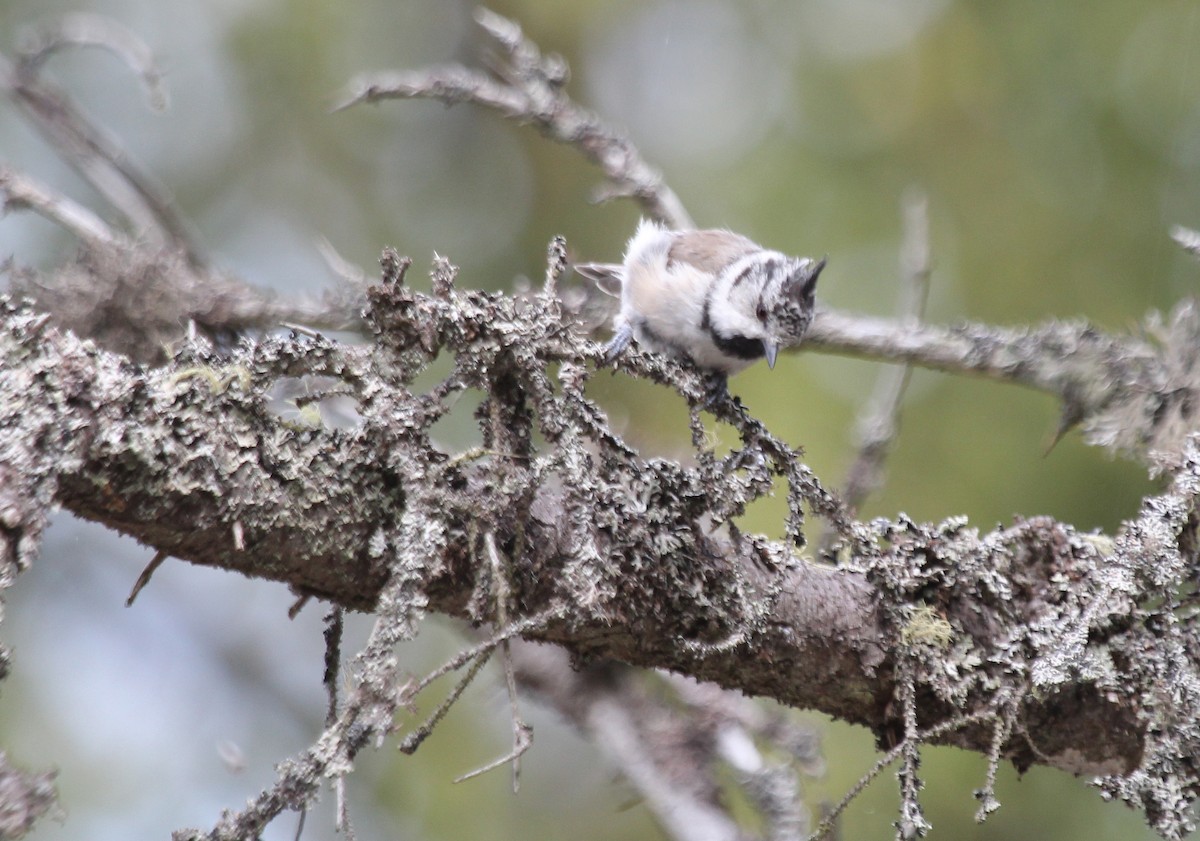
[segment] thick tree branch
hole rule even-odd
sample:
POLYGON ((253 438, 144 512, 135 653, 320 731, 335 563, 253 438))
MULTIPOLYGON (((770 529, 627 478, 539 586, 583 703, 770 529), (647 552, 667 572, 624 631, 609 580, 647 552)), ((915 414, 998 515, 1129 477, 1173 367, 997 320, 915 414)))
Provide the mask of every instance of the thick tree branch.
MULTIPOLYGON (((1168 656, 1150 617, 1133 623, 1141 599, 1175 599, 1170 587, 1194 573, 1195 558, 1186 550, 1199 467, 1193 450, 1177 465, 1177 487, 1153 501, 1113 545, 1045 519, 980 536, 957 521, 935 526, 847 522, 811 483, 801 493, 838 523, 845 547, 842 569, 793 560, 787 547, 747 536, 732 539, 701 524, 731 517, 758 491, 768 442, 743 425, 743 450, 692 469, 641 458, 618 440, 580 390, 596 348, 560 323, 552 306, 453 289, 449 266, 441 265, 440 298, 418 295, 397 284, 375 288, 369 316, 379 332, 375 348, 350 349, 307 338, 267 340, 222 359, 201 348, 186 352, 167 369, 145 372, 53 328, 26 309, 6 309, 0 341, 0 440, 4 441, 3 558, 18 564, 34 550, 50 499, 183 559, 276 580, 354 609, 374 608, 401 550, 424 604, 451 615, 484 620, 476 592, 486 577, 475 536, 490 527, 512 561, 514 603, 526 614, 565 604, 567 611, 529 636, 563 645, 578 658, 602 657, 675 671, 867 725, 887 744, 902 733, 895 672, 901 658, 917 671, 921 728, 961 715, 1002 715, 1015 691, 1019 716, 1002 753, 1021 766, 1039 762, 1081 773, 1109 772, 1121 797, 1148 798, 1147 762, 1191 744, 1186 733, 1156 734, 1144 714, 1167 670, 1195 669, 1182 627, 1168 656), (358 397, 361 426, 350 433, 285 422, 269 410, 262 394, 277 377, 316 374, 340 379, 358 397), (465 387, 485 388, 487 415, 499 411, 506 440, 485 440, 486 455, 448 456, 433 449, 425 430, 446 411, 446 395, 465 387), (455 352, 455 374, 426 394, 413 394, 406 385, 441 348, 455 352), (545 454, 529 450, 528 425, 536 424, 551 445, 545 454), (557 386, 545 374, 549 364, 560 366, 557 386)), ((988 753, 994 728, 976 725, 942 734, 942 740, 988 753)), ((672 377, 690 394, 686 371, 637 355, 629 361, 635 375, 672 377)))

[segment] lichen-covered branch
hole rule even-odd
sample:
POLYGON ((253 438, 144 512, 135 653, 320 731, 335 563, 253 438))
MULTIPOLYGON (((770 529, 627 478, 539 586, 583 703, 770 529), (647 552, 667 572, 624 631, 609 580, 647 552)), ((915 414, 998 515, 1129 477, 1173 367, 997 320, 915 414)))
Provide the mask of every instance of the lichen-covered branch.
MULTIPOLYGON (((1191 442, 1172 466, 1177 481, 1110 543, 1042 518, 983 535, 963 523, 854 522, 797 458, 732 401, 714 408, 738 433, 742 444, 724 459, 702 453, 695 467, 641 457, 615 434, 584 391, 597 348, 562 319, 554 300, 540 295, 525 301, 455 288, 455 269, 444 261, 435 266, 433 297, 406 288, 402 272, 369 292, 373 347, 349 348, 313 337, 271 338, 221 356, 198 341, 162 369, 146 372, 74 338, 25 308, 7 306, 0 318, 0 468, 6 476, 0 551, 12 569, 33 555, 50 501, 130 534, 175 557, 272 579, 351 608, 442 612, 489 621, 482 536, 489 533, 510 562, 512 601, 525 614, 566 606, 528 637, 561 644, 579 658, 601 657, 671 670, 864 724, 887 743, 904 730, 896 703, 898 663, 912 669, 921 732, 962 715, 975 724, 941 733, 941 740, 986 753, 993 750, 992 716, 1018 711, 1002 754, 1022 767, 1035 763, 1107 776, 1106 789, 1182 826, 1187 820, 1159 797, 1168 757, 1196 749, 1188 725, 1162 730, 1162 721, 1195 721, 1192 695, 1161 698, 1160 686, 1196 668, 1187 635, 1194 619, 1171 588, 1197 573, 1190 518, 1200 466, 1191 442), (840 536, 840 569, 797 558, 792 547, 717 529, 771 487, 772 473, 788 479, 798 542, 805 507, 830 521, 840 536), (359 426, 350 431, 281 419, 264 398, 276 378, 301 375, 333 377, 357 400, 359 426), (457 456, 436 450, 427 433, 457 391, 481 389, 484 448, 457 456), (424 393, 412 391, 413 380, 440 352, 454 355, 453 373, 424 393), (402 601, 386 595, 405 581, 402 601)), ((667 360, 634 353, 628 373, 657 379, 696 403, 704 397, 698 375, 667 360)), ((1198 780, 1174 776, 1173 784, 1195 793, 1198 780)))
POLYGON ((1117 336, 1105 333, 1084 322, 1051 322, 1040 326, 1011 329, 968 323, 953 327, 908 324, 892 320, 831 311, 819 312, 805 340, 805 348, 868 358, 917 364, 929 368, 986 377, 1048 392, 1061 399, 1064 428, 1080 424, 1088 442, 1152 464, 1154 453, 1179 453, 1191 431, 1196 429, 1200 376, 1194 363, 1195 348, 1200 341, 1200 312, 1192 299, 1182 301, 1165 321, 1156 312, 1147 319, 1142 336, 1117 336))

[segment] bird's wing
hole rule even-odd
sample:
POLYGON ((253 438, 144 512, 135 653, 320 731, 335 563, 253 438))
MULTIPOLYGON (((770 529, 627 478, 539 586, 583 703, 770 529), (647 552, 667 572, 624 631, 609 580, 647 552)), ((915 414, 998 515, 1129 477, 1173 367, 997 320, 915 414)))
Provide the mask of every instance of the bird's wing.
POLYGON ((690 232, 685 236, 676 236, 667 254, 669 267, 672 263, 685 263, 705 273, 714 275, 743 256, 761 249, 754 242, 743 236, 724 230, 703 230, 690 232))
POLYGON ((624 270, 622 264, 598 263, 582 263, 573 265, 574 270, 583 277, 593 281, 602 292, 614 297, 620 297, 621 289, 624 279, 624 270))

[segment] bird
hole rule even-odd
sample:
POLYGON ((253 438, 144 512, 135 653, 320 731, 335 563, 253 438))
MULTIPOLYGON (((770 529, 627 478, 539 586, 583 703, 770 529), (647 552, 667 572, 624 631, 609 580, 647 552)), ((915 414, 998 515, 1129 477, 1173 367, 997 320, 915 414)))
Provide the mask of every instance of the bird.
POLYGON ((576 263, 574 271, 595 283, 603 291, 620 299, 620 309, 614 321, 614 332, 604 351, 604 364, 610 364, 623 354, 634 339, 644 348, 691 361, 699 369, 714 376, 716 384, 722 392, 727 378, 762 358, 773 369, 780 349, 800 342, 813 319, 816 282, 827 260, 792 256, 762 247, 746 237, 723 229, 675 231, 644 218, 628 243, 622 263, 576 263))

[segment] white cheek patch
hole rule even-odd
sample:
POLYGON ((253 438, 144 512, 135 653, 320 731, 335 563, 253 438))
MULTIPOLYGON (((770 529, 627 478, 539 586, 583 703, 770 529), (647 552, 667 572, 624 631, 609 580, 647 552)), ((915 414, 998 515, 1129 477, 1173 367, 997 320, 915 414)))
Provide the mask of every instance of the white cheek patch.
POLYGON ((718 333, 727 337, 737 335, 753 338, 762 338, 766 331, 756 315, 761 288, 760 283, 751 277, 736 286, 726 286, 727 292, 723 297, 720 289, 716 289, 710 305, 709 317, 712 325, 718 333))

